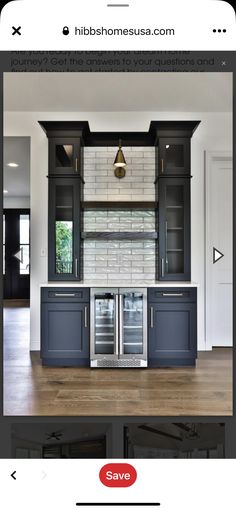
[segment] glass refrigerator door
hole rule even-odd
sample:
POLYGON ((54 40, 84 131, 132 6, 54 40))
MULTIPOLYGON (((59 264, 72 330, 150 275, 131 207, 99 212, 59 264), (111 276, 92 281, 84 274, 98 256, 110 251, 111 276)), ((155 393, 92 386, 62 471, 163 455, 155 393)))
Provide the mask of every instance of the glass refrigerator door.
POLYGON ((126 292, 126 291, 120 294, 120 355, 139 356, 143 356, 144 352, 144 296, 143 292, 135 291, 126 292))
POLYGON ((116 351, 116 316, 115 312, 116 308, 116 295, 113 293, 99 293, 101 292, 95 294, 94 299, 95 315, 94 350, 95 355, 115 355, 116 351))

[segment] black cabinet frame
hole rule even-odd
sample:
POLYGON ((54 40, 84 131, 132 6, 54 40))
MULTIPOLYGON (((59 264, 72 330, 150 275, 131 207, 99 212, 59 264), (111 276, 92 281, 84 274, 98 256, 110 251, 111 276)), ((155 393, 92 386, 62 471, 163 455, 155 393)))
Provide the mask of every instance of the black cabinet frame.
MULTIPOLYGON (((186 281, 191 280, 191 198, 190 194, 191 182, 191 178, 182 178, 164 177, 159 179, 158 178, 159 210, 158 216, 159 228, 159 241, 158 264, 158 279, 165 281, 186 281), (181 248, 176 247, 176 252, 173 245, 172 252, 170 250, 168 254, 168 234, 170 237, 171 228, 168 229, 168 213, 167 192, 168 186, 172 186, 176 188, 182 188, 183 196, 183 208, 182 231, 181 226, 173 227, 172 230, 172 235, 182 235, 182 242, 181 246, 183 251, 181 253, 181 248), (176 258, 176 272, 168 272, 168 257, 171 252, 172 254, 172 258, 176 258), (182 270, 178 271, 178 257, 182 257, 182 270)), ((173 206, 172 212, 178 211, 178 205, 176 208, 173 206)))
POLYGON ((81 280, 82 269, 81 254, 82 244, 81 237, 81 221, 80 210, 81 182, 79 178, 74 177, 61 178, 55 177, 57 178, 49 178, 48 212, 48 280, 52 281, 56 280, 61 281, 77 281, 81 280), (57 187, 61 187, 63 193, 63 187, 67 186, 72 187, 73 193, 72 221, 73 225, 72 265, 73 265, 71 273, 57 273, 56 268, 56 193, 57 187))
POLYGON ((49 175, 58 175, 67 177, 71 175, 83 177, 83 148, 81 145, 81 138, 57 138, 49 138, 49 175), (57 166, 56 149, 57 145, 59 147, 72 146, 72 162, 70 166, 57 166))
POLYGON ((180 175, 190 175, 190 138, 172 138, 160 138, 158 144, 158 175, 173 175, 173 177, 180 175), (173 164, 168 166, 167 155, 168 147, 172 145, 178 146, 183 148, 183 164, 180 166, 174 166, 173 164))

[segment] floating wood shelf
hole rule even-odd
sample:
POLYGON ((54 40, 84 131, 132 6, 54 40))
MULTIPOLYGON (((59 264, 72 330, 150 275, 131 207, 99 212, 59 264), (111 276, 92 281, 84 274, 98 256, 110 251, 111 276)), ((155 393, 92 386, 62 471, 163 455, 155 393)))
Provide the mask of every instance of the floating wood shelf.
POLYGON ((83 209, 156 209, 158 206, 158 202, 153 201, 138 201, 140 202, 132 201, 123 201, 119 202, 113 201, 82 201, 81 205, 83 209))
POLYGON ((82 232, 81 237, 83 238, 81 239, 103 240, 101 239, 108 240, 154 240, 158 238, 158 236, 157 232, 82 232))

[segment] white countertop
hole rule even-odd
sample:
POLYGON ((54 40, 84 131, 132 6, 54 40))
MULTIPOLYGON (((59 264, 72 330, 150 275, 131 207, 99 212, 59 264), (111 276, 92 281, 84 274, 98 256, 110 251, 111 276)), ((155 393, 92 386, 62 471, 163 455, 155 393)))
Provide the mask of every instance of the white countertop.
POLYGON ((165 287, 165 288, 169 287, 174 288, 187 287, 199 287, 198 283, 190 281, 159 281, 151 283, 152 282, 146 283, 136 283, 127 281, 125 284, 119 284, 119 281, 116 281, 102 284, 101 282, 90 281, 84 282, 66 282, 47 282, 40 284, 40 287, 59 287, 88 288, 86 287, 95 288, 152 288, 165 287))

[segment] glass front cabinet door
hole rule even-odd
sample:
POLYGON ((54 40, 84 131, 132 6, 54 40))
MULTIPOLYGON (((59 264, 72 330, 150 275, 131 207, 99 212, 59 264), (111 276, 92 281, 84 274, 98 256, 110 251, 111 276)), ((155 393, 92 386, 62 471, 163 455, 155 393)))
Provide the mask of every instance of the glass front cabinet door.
POLYGON ((175 138, 169 137, 167 138, 160 138, 159 141, 158 151, 159 155, 158 160, 158 175, 181 175, 190 174, 190 138, 175 138))
POLYGON ((72 175, 80 175, 82 178, 82 169, 83 165, 82 163, 83 153, 82 140, 79 138, 68 138, 65 137, 61 138, 50 138, 49 143, 49 174, 59 175, 63 176, 72 175))
POLYGON ((190 265, 191 252, 190 247, 191 242, 190 235, 190 187, 191 179, 187 178, 173 178, 167 177, 158 179, 159 191, 159 280, 190 280, 191 276, 190 265))
POLYGON ((81 184, 79 178, 51 178, 49 181, 49 211, 48 234, 48 276, 49 280, 80 280, 80 268, 81 264, 80 257, 80 193, 81 184))

